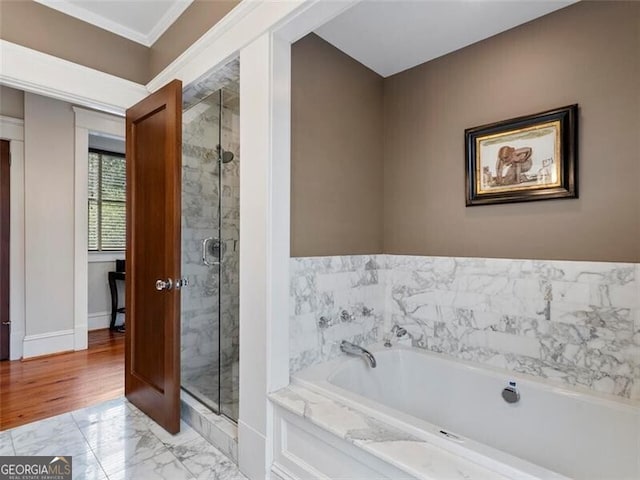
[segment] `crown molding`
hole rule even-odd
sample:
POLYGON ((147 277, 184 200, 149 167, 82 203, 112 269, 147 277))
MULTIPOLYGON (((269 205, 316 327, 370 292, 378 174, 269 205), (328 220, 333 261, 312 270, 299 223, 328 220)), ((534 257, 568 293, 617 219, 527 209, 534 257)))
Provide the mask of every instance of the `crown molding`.
POLYGON ((165 14, 156 24, 146 36, 146 46, 151 47, 184 12, 192 4, 194 0, 182 0, 182 1, 174 3, 170 9, 165 14))
POLYGON ((125 38, 150 48, 157 40, 195 0, 182 0, 174 3, 171 7, 153 27, 150 31, 146 33, 130 28, 96 13, 90 11, 78 5, 62 0, 35 0, 36 2, 65 14, 125 38))
POLYGON ((84 106, 120 115, 128 108, 149 94, 143 85, 71 62, 0 39, 0 84, 84 106))

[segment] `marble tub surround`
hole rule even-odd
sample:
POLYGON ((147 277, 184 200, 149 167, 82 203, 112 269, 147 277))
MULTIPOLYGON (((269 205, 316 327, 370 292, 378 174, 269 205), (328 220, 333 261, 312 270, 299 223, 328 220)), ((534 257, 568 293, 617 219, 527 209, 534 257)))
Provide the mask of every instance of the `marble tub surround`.
POLYGON ((72 455, 73 479, 92 480, 138 479, 152 480, 206 479, 217 480, 245 480, 233 462, 201 437, 198 433, 182 421, 180 434, 170 435, 126 400, 121 398, 15 428, 0 433, 0 444, 7 455, 72 455))
POLYGON ((363 346, 378 341, 383 332, 384 322, 384 300, 385 286, 379 276, 383 257, 376 255, 365 256, 291 258, 290 307, 291 311, 290 324, 290 370, 294 372, 313 364, 328 360, 342 354, 339 347, 342 340, 347 340, 355 344, 363 346))
POLYGON ((400 324, 412 334, 414 346, 463 359, 549 379, 573 386, 586 387, 599 392, 640 400, 640 345, 637 327, 639 304, 638 265, 617 263, 395 256, 389 255, 386 260, 388 325, 400 324))
POLYGON ((381 341, 395 324, 407 330, 413 346, 486 365, 545 378, 566 385, 584 387, 600 392, 640 400, 640 265, 620 263, 376 255, 376 256, 291 258, 290 366, 292 372, 339 355, 336 344, 342 338, 364 345, 381 341), (334 316, 342 303, 350 307, 365 304, 375 306, 375 322, 358 337, 336 327, 322 331, 314 322, 327 313, 334 316))
MULTIPOLYGON (((271 401, 285 410, 305 419, 324 430, 376 457, 406 473, 406 478, 429 479, 471 479, 476 480, 487 479, 500 480, 512 477, 500 473, 490 466, 473 462, 433 444, 415 435, 367 414, 335 399, 328 397, 299 385, 293 384, 270 395, 271 401)), ((524 475, 519 478, 533 478, 524 475)))

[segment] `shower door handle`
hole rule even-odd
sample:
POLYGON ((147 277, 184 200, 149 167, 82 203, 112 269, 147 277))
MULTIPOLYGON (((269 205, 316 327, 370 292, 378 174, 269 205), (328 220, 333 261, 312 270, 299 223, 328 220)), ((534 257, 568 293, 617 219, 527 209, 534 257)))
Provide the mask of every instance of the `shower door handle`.
POLYGON ((202 242, 202 261, 205 265, 210 266, 216 266, 220 265, 220 261, 208 262, 207 257, 208 246, 210 242, 214 241, 214 237, 206 237, 202 242))

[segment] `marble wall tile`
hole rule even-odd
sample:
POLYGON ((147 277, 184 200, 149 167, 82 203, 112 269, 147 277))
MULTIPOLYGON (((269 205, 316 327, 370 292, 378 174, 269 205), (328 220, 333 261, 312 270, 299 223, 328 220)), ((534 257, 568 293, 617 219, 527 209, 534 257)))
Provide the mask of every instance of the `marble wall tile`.
POLYGON ((337 344, 341 338, 353 338, 365 344, 382 340, 395 324, 405 327, 411 336, 413 345, 466 360, 551 379, 569 385, 586 387, 601 392, 629 398, 640 398, 640 265, 619 263, 432 257, 392 255, 301 258, 291 259, 291 371, 338 355, 337 344), (315 325, 320 316, 334 316, 344 306, 368 305, 376 307, 376 318, 384 321, 363 322, 321 330, 315 325))
POLYGON ((290 342, 290 369, 294 372, 309 365, 330 359, 340 354, 339 346, 342 339, 361 345, 373 343, 381 338, 384 321, 384 285, 379 279, 380 255, 363 256, 291 258, 290 304, 291 315, 290 342), (325 328, 318 328, 319 317, 324 317, 329 324, 325 328), (343 311, 347 312, 348 318, 340 318, 343 311))
POLYGON ((386 329, 397 323, 408 328, 414 334, 414 344, 430 350, 519 372, 555 379, 567 384, 584 386, 601 392, 628 397, 636 396, 638 346, 633 341, 633 323, 639 307, 636 265, 596 262, 544 261, 464 258, 443 258, 391 256, 387 263, 390 269, 387 290, 390 294, 388 306, 390 323, 386 329))

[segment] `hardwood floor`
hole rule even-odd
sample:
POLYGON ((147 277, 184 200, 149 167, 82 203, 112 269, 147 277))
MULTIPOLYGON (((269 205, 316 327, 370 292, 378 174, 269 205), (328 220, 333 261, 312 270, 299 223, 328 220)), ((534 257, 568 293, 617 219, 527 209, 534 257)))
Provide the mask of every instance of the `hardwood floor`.
POLYGON ((73 352, 24 361, 19 360, 0 362, 0 430, 4 430, 115 398, 124 394, 124 333, 114 333, 106 329, 89 332, 89 350, 73 352))

